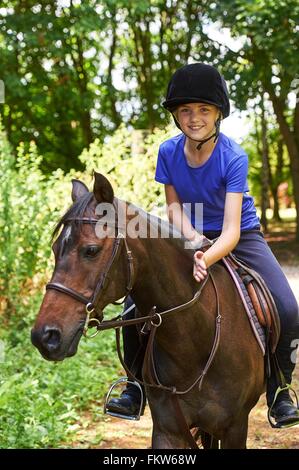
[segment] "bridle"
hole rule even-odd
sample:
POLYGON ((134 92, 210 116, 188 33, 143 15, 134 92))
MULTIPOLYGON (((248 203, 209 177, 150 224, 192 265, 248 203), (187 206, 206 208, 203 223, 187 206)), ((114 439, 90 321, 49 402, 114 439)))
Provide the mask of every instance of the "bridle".
POLYGON ((108 287, 113 267, 118 261, 123 245, 125 246, 128 270, 128 282, 126 286, 126 294, 121 302, 113 302, 114 304, 119 305, 125 302, 133 287, 135 275, 133 257, 132 253, 128 245, 125 234, 125 227, 121 227, 116 224, 99 219, 84 217, 79 218, 69 218, 65 220, 65 224, 76 222, 95 225, 99 223, 105 225, 109 225, 118 230, 113 245, 111 257, 107 264, 106 268, 101 275, 91 296, 87 297, 71 288, 56 282, 49 282, 46 286, 46 290, 52 289, 67 295, 84 304, 85 306, 86 318, 83 330, 83 335, 87 337, 88 328, 90 324, 98 330, 93 334, 88 336, 93 337, 100 331, 112 328, 118 328, 124 326, 135 325, 149 321, 155 326, 159 326, 162 322, 162 316, 181 311, 192 306, 197 301, 206 282, 208 277, 200 284, 200 288, 194 295, 192 299, 185 303, 158 313, 154 305, 149 315, 127 320, 119 320, 124 314, 118 316, 110 320, 103 320, 103 313, 99 306, 100 298, 108 287), (95 313, 95 317, 90 316, 95 313))
POLYGON ((113 302, 113 304, 119 305, 125 302, 133 287, 134 281, 134 266, 132 253, 128 245, 125 234, 126 227, 119 226, 117 223, 110 223, 105 220, 85 217, 74 217, 65 220, 65 225, 72 222, 95 225, 101 224, 110 226, 117 230, 117 234, 114 240, 111 257, 107 264, 106 268, 101 275, 98 281, 91 297, 87 297, 71 288, 56 282, 49 282, 46 286, 46 290, 52 289, 67 295, 84 304, 85 306, 86 318, 83 330, 83 335, 87 337, 87 332, 90 324, 98 330, 93 334, 88 336, 93 337, 100 331, 112 328, 119 328, 124 326, 135 325, 149 321, 152 325, 159 326, 162 322, 162 316, 181 311, 192 306, 197 301, 206 282, 208 277, 200 284, 200 288, 194 295, 192 299, 185 303, 158 313, 154 305, 149 315, 127 320, 119 320, 124 314, 118 316, 110 320, 103 320, 103 313, 99 306, 99 302, 100 298, 108 287, 113 266, 117 263, 123 246, 125 247, 128 270, 128 282, 126 286, 126 294, 121 302, 113 302), (96 317, 91 317, 92 313, 95 313, 96 317))
MULTIPOLYGON (((126 286, 126 294, 121 303, 113 302, 117 304, 123 303, 131 291, 134 283, 134 267, 132 253, 128 246, 123 229, 117 226, 118 233, 114 240, 111 257, 106 267, 97 282, 93 294, 89 298, 71 288, 56 282, 49 282, 46 286, 46 290, 52 289, 70 296, 81 303, 85 304, 85 310, 87 315, 82 333, 87 337, 87 331, 90 323, 99 328, 102 322, 103 313, 101 309, 99 309, 99 301, 104 292, 108 287, 113 267, 117 262, 124 244, 126 253, 128 272, 128 283, 126 286), (92 313, 96 313, 96 317, 89 318, 92 313)), ((95 225, 99 224, 112 225, 115 229, 115 224, 110 224, 100 219, 83 217, 81 218, 70 218, 66 219, 65 224, 76 222, 95 225)))

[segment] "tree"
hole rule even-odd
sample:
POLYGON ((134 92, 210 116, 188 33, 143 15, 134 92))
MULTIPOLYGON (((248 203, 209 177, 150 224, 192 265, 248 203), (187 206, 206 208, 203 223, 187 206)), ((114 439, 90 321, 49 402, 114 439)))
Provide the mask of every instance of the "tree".
POLYGON ((75 6, 71 0, 69 8, 60 7, 58 1, 9 0, 5 2, 6 12, 0 20, 0 50, 1 56, 0 73, 4 80, 6 88, 6 101, 3 112, 3 121, 10 141, 15 149, 20 141, 28 142, 35 140, 40 151, 44 156, 44 168, 51 170, 59 166, 67 170, 73 167, 80 167, 78 157, 83 147, 87 146, 95 139, 90 116, 96 97, 96 91, 93 81, 99 65, 97 58, 104 46, 91 33, 96 30, 100 30, 106 23, 105 15, 98 15, 93 2, 83 2, 75 6))
POLYGON ((195 60, 204 59, 207 50, 217 53, 217 49, 202 30, 202 9, 191 0, 170 0, 166 3, 161 0, 69 0, 68 6, 58 1, 6 0, 5 5, 6 11, 0 20, 0 75, 5 81, 7 94, 3 114, 3 120, 9 140, 15 148, 21 140, 28 144, 35 139, 40 153, 44 155, 43 170, 50 171, 58 166, 68 170, 73 167, 82 168, 77 156, 97 137, 102 140, 117 129, 121 123, 141 129, 152 129, 156 126, 165 125, 165 111, 161 105, 169 78, 176 68, 185 64, 191 57, 195 60))
POLYGON ((227 49, 222 58, 222 64, 226 71, 226 75, 231 81, 232 95, 238 107, 245 109, 250 98, 255 98, 262 86, 263 91, 268 93, 279 128, 290 157, 292 179, 294 192, 294 197, 297 213, 297 224, 296 239, 299 240, 299 101, 299 71, 297 62, 298 38, 297 26, 299 18, 299 3, 295 0, 283 1, 269 0, 255 0, 248 2, 241 0, 223 0, 217 4, 212 4, 209 10, 209 16, 213 21, 218 20, 223 27, 229 28, 232 36, 241 40, 242 46, 237 52, 227 49), (290 105, 291 96, 295 97, 295 106, 290 105))

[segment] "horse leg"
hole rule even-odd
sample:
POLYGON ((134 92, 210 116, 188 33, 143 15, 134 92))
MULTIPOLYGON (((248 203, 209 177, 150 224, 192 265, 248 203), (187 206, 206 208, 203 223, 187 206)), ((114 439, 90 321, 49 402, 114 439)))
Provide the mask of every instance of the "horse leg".
POLYGON ((187 448, 188 446, 185 441, 180 434, 174 434, 173 432, 169 432, 160 428, 160 426, 153 423, 152 442, 152 449, 172 449, 187 448))
POLYGON ((219 449, 219 441, 211 435, 203 431, 201 433, 201 442, 203 446, 204 449, 219 449))
MULTIPOLYGON (((152 449, 184 449, 191 448, 187 438, 181 428, 180 423, 175 411, 172 401, 169 396, 169 393, 161 393, 161 391, 153 390, 147 390, 148 401, 150 408, 153 422, 152 441, 152 449)), ((184 414, 183 407, 182 410, 184 414)))
POLYGON ((159 421, 157 422, 154 418, 153 421, 152 444, 152 449, 189 449, 189 443, 187 442, 185 437, 178 425, 176 421, 169 420, 163 424, 159 421))
POLYGON ((248 429, 248 416, 241 421, 237 423, 233 423, 226 431, 221 441, 221 449, 245 449, 246 445, 248 429))

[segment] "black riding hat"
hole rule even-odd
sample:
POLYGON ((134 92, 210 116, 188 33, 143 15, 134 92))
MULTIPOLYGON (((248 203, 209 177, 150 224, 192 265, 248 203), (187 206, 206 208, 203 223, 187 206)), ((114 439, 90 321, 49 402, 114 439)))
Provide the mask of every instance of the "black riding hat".
POLYGON ((167 110, 172 111, 176 106, 189 103, 199 102, 216 105, 221 110, 223 119, 230 115, 230 105, 227 87, 224 79, 215 67, 202 63, 193 63, 182 67, 173 74, 168 86, 166 99, 162 104, 167 110))

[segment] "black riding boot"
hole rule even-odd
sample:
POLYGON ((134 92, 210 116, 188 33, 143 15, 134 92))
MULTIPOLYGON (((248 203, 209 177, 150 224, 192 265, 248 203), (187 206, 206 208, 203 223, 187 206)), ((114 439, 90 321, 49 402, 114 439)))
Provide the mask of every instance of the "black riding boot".
MULTIPOLYGON (((140 349, 140 340, 136 326, 127 326, 123 328, 124 361, 130 371, 135 375, 137 379, 142 380, 143 349, 140 349)), ((141 395, 140 390, 137 386, 127 382, 127 386, 121 394, 119 398, 114 398, 110 399, 106 406, 107 410, 112 412, 129 416, 135 416, 139 413, 141 402, 141 395)), ((135 318, 135 307, 129 312, 127 313, 125 319, 130 319, 135 318)), ((130 307, 133 303, 132 299, 129 296, 124 307, 126 309, 130 307)), ((143 415, 144 411, 146 398, 145 395, 144 387, 142 387, 144 401, 142 406, 141 415, 143 415)))
MULTIPOLYGON (((291 426, 299 424, 299 411, 296 403, 295 405, 290 396, 289 390, 284 390, 278 394, 271 410, 270 414, 275 420, 278 427, 291 426)), ((291 384, 292 376, 296 363, 296 348, 298 347, 291 342, 297 339, 294 334, 284 334, 280 340, 276 352, 278 362, 287 384, 291 384)), ((268 379, 267 388, 267 402, 269 409, 272 405, 276 391, 279 385, 280 385, 276 376, 272 371, 271 377, 268 379)))

